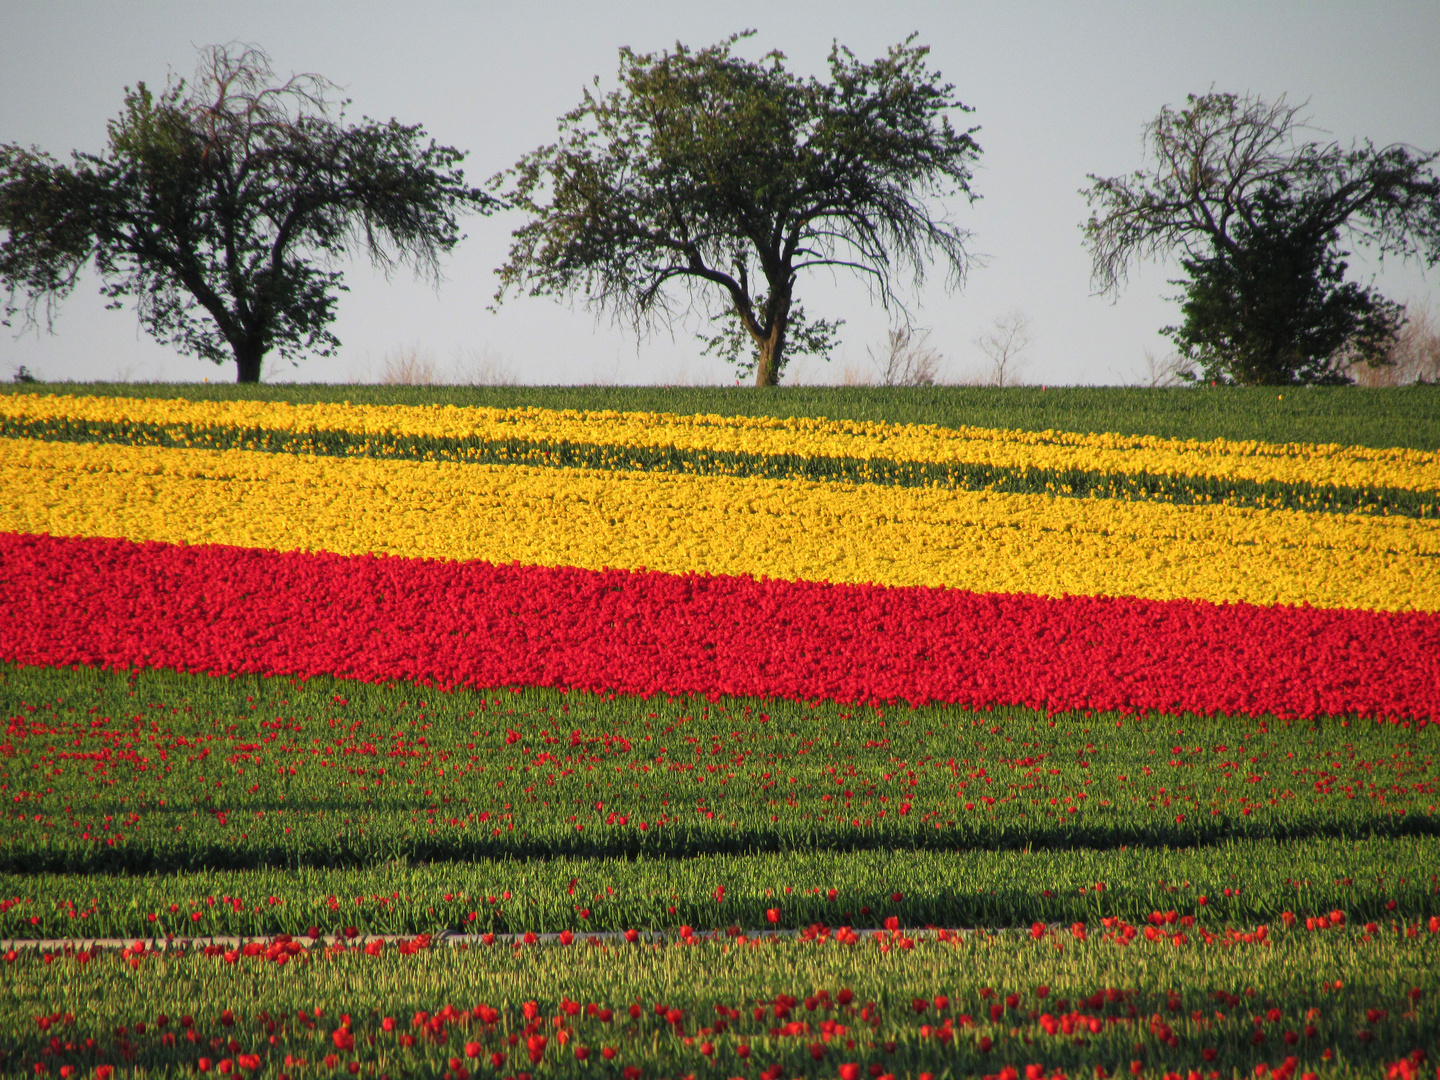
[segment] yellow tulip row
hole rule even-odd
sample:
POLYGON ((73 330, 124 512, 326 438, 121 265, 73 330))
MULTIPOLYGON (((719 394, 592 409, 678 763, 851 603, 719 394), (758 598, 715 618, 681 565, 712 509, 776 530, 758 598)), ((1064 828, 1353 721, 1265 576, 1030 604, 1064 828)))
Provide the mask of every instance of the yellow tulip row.
POLYGON ((903 586, 948 586, 978 591, 1105 595, 1403 611, 1440 609, 1440 524, 1418 519, 946 490, 660 473, 618 472, 0 439, 0 531, 252 547, 600 568, 609 567, 903 586))
POLYGON ((368 435, 582 443, 629 447, 657 447, 776 456, 825 457, 987 465, 1012 469, 1073 470, 1118 474, 1140 473, 1310 485, 1440 491, 1440 454, 1410 449, 1380 449, 1332 444, 1277 444, 1248 441, 1190 441, 1127 435, 1008 431, 801 418, 742 417, 433 406, 374 406, 247 401, 220 402, 106 397, 15 395, 0 397, 0 416, 18 419, 264 429, 291 432, 342 431, 368 435))

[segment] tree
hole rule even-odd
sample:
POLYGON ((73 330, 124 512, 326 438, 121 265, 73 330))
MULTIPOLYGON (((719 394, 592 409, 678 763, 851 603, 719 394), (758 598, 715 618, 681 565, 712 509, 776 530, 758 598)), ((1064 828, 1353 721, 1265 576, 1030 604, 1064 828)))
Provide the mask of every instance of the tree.
POLYGON ((1177 388, 1196 381, 1196 376, 1185 359, 1175 352, 1163 357, 1157 356, 1153 350, 1146 348, 1143 352, 1145 367, 1136 380, 1137 384, 1153 389, 1168 388, 1177 388))
POLYGON ((1388 350, 1385 367, 1372 367, 1358 362, 1352 365, 1350 373, 1360 385, 1375 387, 1440 383, 1440 322, 1429 303, 1420 302, 1404 305, 1405 323, 1388 350))
POLYGON ((1001 388, 1008 384, 1013 386, 1033 344, 1030 316, 1017 309, 995 319, 991 328, 975 338, 974 343, 990 360, 990 372, 988 381, 1001 388))
POLYGON ((935 386, 943 359, 942 354, 929 343, 930 330, 917 331, 908 325, 901 325, 888 330, 886 345, 877 350, 867 346, 867 354, 880 373, 881 386, 935 386))
POLYGON ((1406 307, 1406 322, 1391 350, 1389 371, 1393 371, 1397 384, 1414 383, 1440 384, 1440 321, 1428 304, 1406 307))
POLYGON ((74 152, 69 166, 36 149, 0 144, 0 282, 9 290, 3 324, 22 311, 26 325, 35 325, 41 308, 52 331, 55 304, 73 289, 83 268, 93 263, 113 308, 133 300, 142 326, 159 341, 218 364, 234 358, 240 383, 259 381, 263 359, 272 349, 288 360, 310 352, 328 356, 340 342, 329 329, 344 276, 335 265, 358 245, 388 273, 401 263, 438 282, 439 259, 461 239, 456 216, 465 211, 489 212, 497 200, 465 185, 459 150, 437 145, 420 126, 369 120, 350 126, 327 98, 333 86, 308 73, 278 83, 265 53, 254 46, 207 47, 193 87, 175 79, 158 95, 141 83, 125 92, 124 110, 108 127, 108 149, 99 155, 74 152))
POLYGON ((1303 106, 1220 93, 1189 97, 1183 110, 1166 108, 1145 128, 1144 142, 1153 161, 1148 170, 1110 179, 1093 176, 1085 194, 1093 212, 1083 231, 1093 259, 1093 279, 1102 293, 1118 294, 1133 261, 1180 254, 1183 322, 1164 331, 1209 380, 1255 384, 1351 381, 1342 369, 1357 359, 1379 365, 1402 322, 1402 310, 1369 287, 1345 280, 1344 242, 1433 265, 1440 261, 1440 183, 1430 166, 1439 156, 1395 144, 1378 150, 1369 140, 1349 148, 1303 140, 1303 106))
POLYGON ((908 40, 869 65, 837 45, 829 53, 829 81, 798 77, 785 70, 783 54, 773 51, 754 63, 731 53, 745 32, 695 53, 678 43, 674 51, 643 55, 621 48, 618 89, 606 94, 586 89, 582 103, 560 119, 561 140, 524 156, 511 171, 507 199, 529 213, 501 270, 498 303, 511 288, 554 297, 583 293, 592 309, 630 324, 639 334, 708 303, 708 313, 728 327, 707 348, 754 370, 757 385, 776 385, 790 351, 826 354, 840 323, 806 319, 795 295, 800 272, 837 267, 862 275, 883 304, 898 303, 896 276, 908 272, 919 286, 932 250, 944 261, 952 288, 964 278, 967 236, 932 202, 958 193, 972 199, 970 166, 981 153, 970 131, 954 131, 945 113, 966 108, 926 65, 927 49, 908 40))

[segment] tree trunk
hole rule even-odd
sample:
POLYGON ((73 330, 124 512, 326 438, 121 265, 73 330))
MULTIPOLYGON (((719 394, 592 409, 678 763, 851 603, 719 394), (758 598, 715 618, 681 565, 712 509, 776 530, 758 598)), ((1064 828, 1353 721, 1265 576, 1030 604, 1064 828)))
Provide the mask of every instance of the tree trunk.
POLYGON ((260 382, 263 360, 265 349, 248 344, 232 347, 236 357, 238 372, 237 382, 241 384, 260 382))
POLYGON ((790 304, 787 297, 770 304, 768 313, 769 333, 757 341, 758 361, 756 365, 756 387, 778 386, 784 360, 784 351, 790 304))
POLYGON ((758 344, 759 358, 756 367, 756 387, 777 386, 781 369, 783 342, 775 334, 758 344))

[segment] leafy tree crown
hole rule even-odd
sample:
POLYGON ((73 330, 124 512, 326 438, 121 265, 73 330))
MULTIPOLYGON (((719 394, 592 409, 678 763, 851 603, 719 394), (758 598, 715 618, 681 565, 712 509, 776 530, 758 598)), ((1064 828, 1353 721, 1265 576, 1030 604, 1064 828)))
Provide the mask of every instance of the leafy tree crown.
POLYGON ((1085 193, 1093 212, 1083 228, 1093 259, 1092 276, 1101 293, 1118 294, 1134 262, 1178 255, 1182 269, 1182 325, 1165 329, 1185 357, 1198 362, 1206 378, 1249 383, 1349 382, 1341 369, 1357 361, 1379 364, 1404 319, 1402 310, 1370 287, 1345 280, 1347 244, 1432 265, 1440 261, 1440 183, 1431 167, 1439 155, 1399 145, 1377 148, 1367 140, 1347 147, 1307 139, 1302 105, 1215 92, 1188 98, 1185 109, 1164 108, 1144 129, 1149 168, 1114 178, 1091 177, 1085 193))
POLYGON ((621 49, 618 87, 604 93, 597 79, 576 108, 560 118, 560 140, 525 156, 495 185, 511 184, 506 196, 531 219, 516 231, 508 262, 501 268, 497 302, 510 290, 553 296, 583 295, 590 307, 644 332, 700 309, 734 327, 710 344, 739 363, 761 363, 761 382, 777 377, 786 344, 825 353, 839 323, 800 316, 794 288, 801 272, 829 267, 853 271, 865 278, 883 304, 898 303, 897 277, 923 283, 932 253, 939 252, 952 286, 959 283, 968 265, 966 233, 945 216, 940 199, 957 194, 972 198, 970 168, 980 152, 969 131, 953 129, 947 113, 967 110, 926 63, 928 50, 909 39, 872 63, 861 63, 847 48, 831 47, 828 81, 792 74, 778 51, 750 61, 733 52, 745 32, 697 52, 677 43, 673 51, 647 54, 621 49))
POLYGON ((241 379, 258 378, 260 358, 272 350, 292 361, 307 353, 330 354, 339 343, 330 328, 344 280, 337 263, 359 248, 388 273, 402 264, 438 282, 439 259, 460 241, 459 213, 492 209, 494 198, 464 184, 460 151, 434 143, 420 126, 370 120, 348 125, 327 81, 311 73, 278 81, 264 52, 253 46, 232 45, 207 48, 193 84, 174 79, 158 94, 143 83, 125 91, 123 111, 108 126, 108 147, 102 154, 74 153, 68 166, 35 149, 0 145, 0 282, 8 288, 6 322, 19 311, 33 324, 43 308, 47 325, 53 322, 53 304, 72 290, 82 269, 93 262, 112 308, 133 301, 142 324, 157 340, 214 362, 238 359, 241 379))

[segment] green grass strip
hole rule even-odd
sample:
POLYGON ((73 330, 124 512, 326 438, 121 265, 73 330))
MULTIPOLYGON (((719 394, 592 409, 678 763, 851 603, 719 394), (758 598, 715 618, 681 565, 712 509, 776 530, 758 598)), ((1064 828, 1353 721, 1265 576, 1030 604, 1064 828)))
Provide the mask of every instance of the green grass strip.
POLYGON ((633 1077, 760 1076, 830 1080, 845 1076, 949 1079, 988 1076, 1139 1076, 1257 1077, 1311 1073, 1325 1080, 1431 1076, 1435 1046, 1440 934, 1407 936, 1386 925, 1378 937, 1356 927, 1318 932, 1270 927, 1269 945, 1175 946, 1170 939, 1118 947, 1094 927, 1088 941, 997 935, 942 944, 929 933, 907 950, 868 939, 849 945, 796 942, 629 947, 437 948, 415 953, 311 950, 283 965, 258 957, 148 955, 129 965, 116 949, 86 961, 24 952, 5 968, 5 1005, 0 1007, 0 1072, 7 1076, 95 1078, 98 1063, 115 1063, 114 1080, 132 1077, 348 1077, 350 1062, 362 1077, 516 1076, 522 1071, 551 1080, 633 1077), (235 1068, 240 1053, 252 1053, 254 1070, 235 1068))
POLYGON ((1191 847, 1080 848, 1071 850, 815 851, 642 859, 602 858, 497 859, 343 868, 266 866, 236 871, 188 869, 168 874, 0 874, 0 938, 177 936, 339 933, 350 927, 364 934, 595 931, 770 927, 767 910, 777 911, 776 927, 832 926, 878 927, 892 915, 908 926, 1027 927, 1032 923, 1097 923, 1114 916, 1141 925, 1152 912, 1176 911, 1210 925, 1280 924, 1287 910, 1302 918, 1343 910, 1351 921, 1425 922, 1440 911, 1433 874, 1440 863, 1440 837, 1416 837, 1353 842, 1241 840, 1191 847))
POLYGON ((278 453, 663 473, 995 492, 1239 507, 1432 518, 1440 514, 1440 493, 1386 487, 1364 488, 1193 476, 1009 467, 977 463, 754 454, 664 447, 628 447, 594 443, 552 442, 319 431, 297 432, 270 429, 142 423, 0 418, 0 436, 48 441, 179 448, 238 449, 278 453))
MULTIPOLYGON (((609 698, 551 690, 444 692, 405 684, 377 685, 324 677, 308 681, 0 665, 0 710, 11 719, 0 752, 0 873, 156 873, 187 870, 370 869, 489 860, 632 859, 650 864, 718 857, 783 857, 803 852, 856 865, 909 852, 921 860, 963 850, 1048 851, 1220 848, 1230 844, 1346 845, 1381 839, 1431 844, 1440 834, 1433 766, 1437 728, 1328 720, 1313 722, 1038 713, 1016 707, 981 712, 942 706, 887 711, 785 701, 609 698)), ((1289 866, 1259 872, 1271 883, 1295 874, 1289 866)), ((821 877, 795 886, 839 886, 821 877)))
POLYGON ((447 386, 164 384, 102 383, 2 384, 0 393, 75 394, 225 401, 348 402, 366 405, 448 405, 474 407, 636 411, 729 416, 803 417, 1028 431, 1105 432, 1166 438, 1252 440, 1271 442, 1335 443, 1380 448, 1440 449, 1440 386, 1420 385, 1399 388, 1319 387, 1272 388, 1212 387, 1169 389, 1105 387, 825 387, 447 386))

